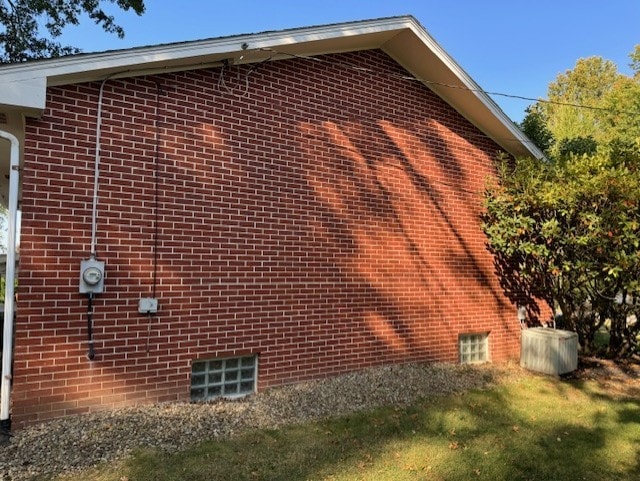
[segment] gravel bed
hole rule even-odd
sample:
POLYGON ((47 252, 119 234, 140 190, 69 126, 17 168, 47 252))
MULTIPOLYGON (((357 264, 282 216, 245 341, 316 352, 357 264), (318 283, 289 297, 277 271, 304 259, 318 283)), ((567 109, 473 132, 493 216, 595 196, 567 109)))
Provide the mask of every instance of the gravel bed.
POLYGON ((345 414, 386 405, 407 405, 421 398, 448 394, 486 387, 509 377, 522 376, 522 371, 515 365, 494 365, 466 366, 436 363, 385 366, 317 381, 305 382, 272 389, 237 400, 219 400, 207 403, 167 403, 109 410, 83 415, 72 416, 39 424, 19 431, 7 442, 0 444, 0 481, 30 480, 37 476, 53 477, 57 474, 92 467, 100 463, 124 458, 136 447, 154 447, 171 453, 207 439, 226 437, 256 428, 276 428, 283 425, 345 414))

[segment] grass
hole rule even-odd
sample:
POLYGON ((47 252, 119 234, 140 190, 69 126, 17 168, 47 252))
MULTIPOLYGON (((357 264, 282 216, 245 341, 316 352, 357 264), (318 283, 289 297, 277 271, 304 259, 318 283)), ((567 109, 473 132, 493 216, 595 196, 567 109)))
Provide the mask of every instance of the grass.
POLYGON ((142 449, 129 459, 117 464, 60 478, 69 481, 101 481, 246 480, 250 481, 303 480, 334 481, 475 480, 583 480, 587 481, 640 480, 640 400, 611 395, 594 381, 567 381, 541 376, 526 376, 520 380, 490 390, 422 401, 408 408, 387 408, 350 416, 276 430, 255 431, 229 440, 204 442, 186 451, 170 455, 150 449, 142 449))

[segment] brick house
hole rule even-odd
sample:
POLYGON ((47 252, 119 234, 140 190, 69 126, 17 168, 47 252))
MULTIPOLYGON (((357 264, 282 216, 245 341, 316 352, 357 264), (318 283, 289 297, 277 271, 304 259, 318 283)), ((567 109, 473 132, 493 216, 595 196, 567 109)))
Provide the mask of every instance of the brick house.
POLYGON ((520 326, 515 308, 503 294, 479 224, 482 191, 499 151, 515 156, 541 155, 497 106, 412 17, 391 18, 72 56, 0 67, 0 158, 10 183, 3 192, 10 211, 9 251, 16 244, 16 211, 20 211, 19 264, 9 252, 6 277, 17 279, 15 302, 9 285, 4 318, 15 318, 13 355, 13 381, 9 382, 11 358, 5 335, 2 421, 14 420, 14 427, 61 416, 124 405, 242 395, 268 387, 328 376, 376 365, 414 361, 468 362, 511 359, 519 355, 520 326))

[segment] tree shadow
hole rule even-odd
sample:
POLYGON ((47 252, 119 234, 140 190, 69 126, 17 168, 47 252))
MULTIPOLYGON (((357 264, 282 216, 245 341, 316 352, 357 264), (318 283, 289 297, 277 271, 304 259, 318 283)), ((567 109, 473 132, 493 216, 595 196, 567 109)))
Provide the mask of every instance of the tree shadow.
POLYGON ((161 474, 168 472, 167 479, 177 475, 191 479, 285 480, 296 479, 380 479, 390 475, 395 479, 483 479, 502 480, 577 479, 592 481, 637 478, 637 456, 629 453, 640 439, 640 433, 634 435, 628 425, 638 424, 638 402, 632 402, 632 410, 605 396, 606 403, 585 409, 571 402, 588 401, 592 395, 581 387, 561 380, 543 379, 506 389, 494 388, 489 391, 473 391, 446 398, 428 397, 409 405, 385 407, 322 421, 259 431, 250 431, 226 441, 206 443, 184 455, 172 455, 170 459, 143 454, 127 463, 127 473, 133 480, 164 479, 161 474), (609 456, 618 447, 627 451, 623 456, 609 456), (626 431, 623 436, 617 437, 616 422, 626 431), (527 397, 534 397, 540 406, 535 406, 527 397), (216 463, 215 456, 223 458, 224 462, 216 463))
MULTIPOLYGON (((484 250, 478 215, 484 173, 489 173, 497 146, 427 88, 394 75, 402 69, 381 51, 329 56, 326 62, 298 59, 266 63, 244 79, 239 69, 238 84, 220 90, 219 68, 128 79, 112 79, 104 85, 100 199, 112 199, 108 208, 99 208, 98 232, 99 255, 107 258, 108 285, 94 305, 96 360, 89 364, 85 358, 86 300, 77 293, 77 262, 90 237, 94 142, 87 142, 78 154, 77 189, 55 181, 46 199, 25 190, 20 303, 16 330, 22 334, 16 352, 15 413, 23 420, 93 409, 100 400, 115 405, 152 400, 186 399, 192 359, 234 356, 239 352, 260 355, 259 389, 393 361, 458 359, 458 333, 480 330, 497 333, 490 346, 502 357, 516 356, 519 330, 514 310, 493 276, 491 256, 484 250), (47 228, 38 221, 41 211, 60 213, 58 222, 75 228, 49 246, 47 228), (139 315, 136 304, 153 289, 162 309, 155 316, 139 315), (63 358, 67 370, 54 370, 49 360, 63 358), (46 399, 52 409, 44 411, 38 399, 46 399), (69 195, 77 208, 66 210, 69 195), (51 289, 51 273, 56 273, 56 288, 51 289), (79 373, 72 381, 64 376, 70 372, 79 373), (43 308, 62 302, 60 309, 43 308), (135 375, 124 372, 135 364, 135 375)), ((50 111, 26 127, 54 137, 62 126, 70 134, 94 135, 95 117, 85 118, 97 103, 100 83, 50 88, 50 111), (70 98, 87 97, 88 105, 69 105, 70 98), (76 117, 66 119, 64 111, 78 109, 76 117)), ((65 176, 59 165, 66 154, 61 141, 41 156, 26 152, 27 173, 65 176)))
POLYGON ((549 296, 548 292, 540 288, 534 288, 531 281, 523 278, 517 266, 517 260, 507 257, 496 251, 487 243, 487 249, 492 255, 494 259, 494 269, 495 275, 499 280, 500 286, 504 294, 514 306, 524 309, 525 318, 522 320, 524 325, 531 327, 533 326, 546 325, 553 321, 553 313, 549 306, 553 305, 553 301, 549 296))

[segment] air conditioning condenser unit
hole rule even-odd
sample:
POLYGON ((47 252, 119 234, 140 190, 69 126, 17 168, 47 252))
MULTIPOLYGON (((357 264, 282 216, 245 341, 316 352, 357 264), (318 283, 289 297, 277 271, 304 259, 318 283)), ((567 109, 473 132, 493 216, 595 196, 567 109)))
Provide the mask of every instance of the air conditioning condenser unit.
POLYGON ((574 332, 548 328, 537 327, 523 330, 522 334, 520 363, 522 367, 534 371, 551 375, 562 375, 577 370, 578 356, 578 335, 574 332))

